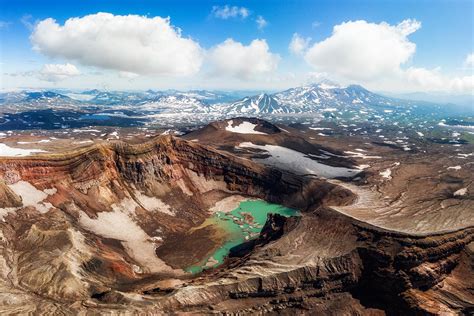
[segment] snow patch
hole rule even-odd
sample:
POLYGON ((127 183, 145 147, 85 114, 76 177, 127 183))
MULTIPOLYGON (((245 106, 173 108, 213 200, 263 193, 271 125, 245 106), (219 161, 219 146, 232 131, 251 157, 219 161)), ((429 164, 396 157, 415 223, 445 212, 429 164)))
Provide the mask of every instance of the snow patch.
POLYGON ((73 131, 74 133, 89 132, 95 133, 99 133, 102 131, 95 129, 74 129, 73 131))
POLYGON ((118 132, 116 131, 113 132, 108 135, 113 136, 117 139, 119 139, 118 132))
MULTIPOLYGON (((30 183, 26 181, 19 181, 15 183, 7 186, 16 194, 21 197, 23 207, 33 207, 41 213, 46 213, 54 206, 48 202, 43 202, 47 197, 56 193, 56 188, 48 189, 43 191, 39 190, 30 183)), ((14 207, 10 208, 6 208, 0 209, 0 216, 1 218, 8 213, 15 211, 21 208, 21 206, 17 208, 14 207)))
POLYGON ((233 122, 233 120, 229 120, 231 121, 228 121, 228 125, 226 126, 225 130, 230 132, 244 134, 258 134, 267 135, 267 133, 259 132, 260 131, 255 131, 256 126, 258 125, 245 121, 240 124, 236 126, 232 126, 233 122))
POLYGON ((331 128, 319 127, 309 127, 309 129, 314 130, 331 130, 331 128))
POLYGON ((38 149, 25 149, 9 147, 8 145, 1 143, 0 144, 0 156, 13 157, 29 156, 33 153, 35 153, 46 152, 46 151, 38 149))
POLYGON ((361 170, 342 167, 334 167, 320 163, 310 158, 306 155, 300 152, 284 147, 273 145, 265 145, 263 146, 254 144, 250 142, 245 142, 238 145, 241 148, 254 148, 266 151, 270 154, 270 157, 262 159, 253 159, 264 164, 273 166, 299 174, 311 174, 327 178, 346 177, 351 177, 361 172, 361 170))
POLYGON ((467 192, 467 188, 464 188, 460 189, 454 192, 453 195, 456 196, 464 196, 467 192))
POLYGON ((81 268, 82 264, 90 258, 90 252, 88 249, 84 235, 80 232, 72 228, 67 230, 72 242, 73 246, 68 252, 64 254, 69 260, 66 260, 67 263, 71 272, 77 279, 82 280, 83 278, 81 272, 81 268))
POLYGON ((47 143, 51 141, 52 140, 47 139, 43 139, 45 140, 41 140, 32 142, 20 141, 16 143, 22 145, 28 144, 43 143, 47 143))
POLYGON ((474 155, 474 153, 466 153, 468 154, 463 153, 459 153, 456 155, 460 156, 457 158, 465 159, 469 157, 474 155))
POLYGON ((391 174, 391 169, 389 168, 379 173, 382 177, 388 179, 388 180, 392 179, 391 174))
POLYGON ((174 270, 156 256, 155 251, 156 245, 154 240, 133 220, 136 204, 133 200, 127 198, 118 203, 112 205, 113 212, 102 212, 98 213, 96 218, 91 218, 84 212, 80 211, 79 223, 85 228, 98 235, 108 238, 112 238, 121 241, 128 254, 147 272, 168 272, 174 270))
POLYGON ((379 159, 383 157, 379 156, 373 156, 367 155, 361 152, 345 151, 344 152, 344 153, 349 155, 348 157, 354 158, 371 159, 379 159))
POLYGON ((175 213, 169 208, 171 207, 159 199, 155 197, 151 197, 141 193, 140 191, 135 191, 135 197, 137 200, 141 205, 141 206, 150 211, 156 211, 161 212, 167 214, 174 217, 175 213))

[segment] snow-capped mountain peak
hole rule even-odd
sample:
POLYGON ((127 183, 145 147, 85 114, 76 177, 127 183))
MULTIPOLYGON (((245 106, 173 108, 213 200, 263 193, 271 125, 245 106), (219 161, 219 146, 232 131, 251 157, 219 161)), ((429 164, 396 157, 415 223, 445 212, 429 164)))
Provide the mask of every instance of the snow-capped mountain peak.
POLYGON ((327 81, 321 81, 321 82, 304 85, 273 94, 261 94, 253 96, 249 96, 228 105, 223 105, 218 109, 228 115, 237 114, 254 115, 270 113, 277 114, 290 113, 323 113, 330 108, 332 112, 351 108, 356 111, 361 106, 389 107, 395 104, 393 99, 381 96, 377 94, 373 93, 358 85, 351 85, 346 87, 327 81))
POLYGON ((264 93, 251 97, 246 97, 229 105, 224 108, 224 111, 228 114, 237 114, 241 113, 250 114, 275 113, 288 113, 288 109, 280 104, 273 96, 265 93, 264 93))

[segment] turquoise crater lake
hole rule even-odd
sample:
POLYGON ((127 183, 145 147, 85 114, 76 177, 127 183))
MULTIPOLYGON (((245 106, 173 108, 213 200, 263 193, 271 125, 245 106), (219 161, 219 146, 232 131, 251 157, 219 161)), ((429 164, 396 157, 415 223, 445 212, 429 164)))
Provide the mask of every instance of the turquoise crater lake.
POLYGON ((198 264, 185 268, 186 271, 194 274, 201 272, 205 269, 217 267, 222 264, 232 248, 254 238, 258 237, 267 219, 269 213, 282 215, 287 217, 296 216, 300 216, 298 211, 278 204, 274 204, 259 200, 247 200, 240 203, 238 207, 230 212, 216 212, 212 217, 208 218, 202 226, 213 225, 226 232, 226 240, 215 252, 202 259, 198 264))

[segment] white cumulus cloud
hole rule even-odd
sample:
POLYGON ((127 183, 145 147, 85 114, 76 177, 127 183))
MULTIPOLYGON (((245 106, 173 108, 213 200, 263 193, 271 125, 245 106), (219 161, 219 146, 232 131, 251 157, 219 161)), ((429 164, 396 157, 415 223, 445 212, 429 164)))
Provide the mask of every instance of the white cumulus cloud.
POLYGON ((34 49, 50 57, 58 57, 77 61, 84 65, 93 66, 138 74, 183 75, 191 75, 197 73, 202 65, 203 57, 203 51, 197 42, 189 38, 183 37, 180 29, 170 25, 170 18, 150 17, 134 15, 119 16, 108 13, 98 13, 81 17, 68 19, 63 25, 58 24, 54 19, 50 18, 43 20, 36 24, 30 39, 33 45, 34 49))
POLYGON ((413 67, 409 67, 407 70, 402 72, 402 80, 405 80, 409 84, 417 89, 425 91, 446 91, 458 93, 473 93, 474 89, 474 76, 450 77, 443 75, 440 68, 430 69, 413 67))
POLYGON ((249 79, 256 76, 268 73, 276 70, 280 59, 279 55, 271 53, 268 45, 266 41, 262 39, 256 39, 246 46, 239 42, 237 42, 232 39, 227 39, 226 41, 212 48, 209 52, 209 61, 215 72, 220 75, 236 77, 242 79, 249 79))
POLYGON ((406 20, 394 26, 383 22, 379 24, 359 20, 347 22, 334 26, 332 35, 323 41, 315 43, 305 54, 305 60, 317 70, 337 74, 349 79, 358 80, 363 80, 392 74, 400 69, 401 65, 407 62, 415 52, 417 46, 406 37, 420 28, 421 23, 415 20, 406 20))
POLYGON ((263 30, 268 24, 268 22, 260 15, 259 15, 256 20, 257 26, 257 27, 259 30, 263 30))
POLYGON ((236 18, 239 17, 244 19, 248 17, 250 15, 250 11, 247 8, 243 7, 224 5, 226 6, 214 6, 211 13, 214 17, 222 19, 236 18))
MULTIPOLYGON (((456 77, 443 75, 439 67, 430 69, 406 65, 414 55, 416 50, 416 44, 407 37, 418 30, 421 26, 421 22, 411 19, 407 19, 396 25, 391 25, 385 22, 377 23, 372 23, 362 20, 345 22, 334 27, 331 35, 327 38, 314 44, 305 51, 304 58, 317 72, 329 74, 337 80, 363 84, 373 89, 409 91, 438 91, 461 92, 472 92, 474 87, 473 76, 456 77)), ((294 35, 293 39, 290 45, 290 50, 298 52, 304 50, 304 44, 303 39, 294 35)), ((470 64, 474 57, 468 56, 465 62, 466 65, 470 64)))
POLYGON ((464 62, 465 66, 470 67, 474 67, 474 53, 472 53, 467 55, 465 60, 464 62))
POLYGON ((311 40, 311 38, 304 38, 297 33, 294 33, 290 42, 289 47, 290 52, 291 52, 296 55, 300 55, 304 53, 308 47, 311 40))
POLYGON ((38 77, 42 80, 53 82, 61 81, 68 78, 73 77, 80 75, 80 71, 76 67, 75 65, 68 63, 64 64, 45 64, 42 68, 38 73, 38 77))

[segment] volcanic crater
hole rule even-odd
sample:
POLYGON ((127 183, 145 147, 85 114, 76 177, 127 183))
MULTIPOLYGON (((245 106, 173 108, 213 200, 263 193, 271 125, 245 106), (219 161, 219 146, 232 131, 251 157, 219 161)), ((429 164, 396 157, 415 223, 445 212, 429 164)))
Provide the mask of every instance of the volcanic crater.
MULTIPOLYGON (((133 313, 276 313, 281 311, 314 314, 410 314, 469 313, 474 311, 473 273, 474 229, 468 200, 460 207, 459 220, 451 229, 426 225, 401 229, 395 215, 382 212, 366 215, 371 204, 374 210, 380 206, 362 185, 374 176, 359 167, 355 159, 332 147, 311 142, 287 126, 279 126, 257 119, 236 118, 214 123, 181 137, 161 136, 139 144, 112 141, 68 151, 31 156, 0 159, 0 215, 2 219, 0 245, 0 311, 7 313, 31 313, 56 312, 75 314, 83 312, 119 314, 126 311, 133 313), (257 201, 297 211, 299 216, 284 216, 271 211, 254 236, 231 248, 222 262, 207 261, 208 266, 196 273, 186 269, 213 255, 230 236, 219 226, 203 224, 217 214, 234 210, 245 201, 257 201), (299 159, 297 168, 291 159, 299 159)), ((252 212, 241 212, 242 218, 229 217, 243 227, 257 228, 252 212)), ((434 217, 417 213, 418 217, 429 222, 434 217)))

